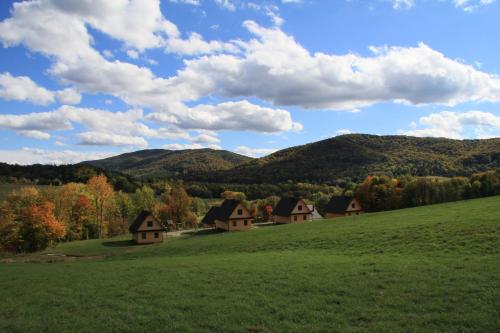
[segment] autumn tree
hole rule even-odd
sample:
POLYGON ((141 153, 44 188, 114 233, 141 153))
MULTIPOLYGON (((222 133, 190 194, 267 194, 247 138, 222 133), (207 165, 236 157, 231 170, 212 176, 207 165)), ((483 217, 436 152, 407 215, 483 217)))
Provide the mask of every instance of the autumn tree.
POLYGON ((114 192, 112 186, 108 183, 105 175, 101 174, 101 175, 90 178, 87 185, 88 191, 92 195, 94 203, 95 213, 96 222, 98 227, 99 238, 102 238, 105 225, 104 214, 104 210, 106 205, 113 201, 114 192))
POLYGON ((65 227, 55 217, 53 211, 54 206, 51 202, 46 202, 39 205, 31 205, 24 209, 21 214, 20 235, 23 241, 22 246, 25 251, 32 252, 42 250, 52 243, 63 238, 65 234, 65 227))
POLYGON ((168 203, 172 208, 172 215, 175 221, 182 224, 183 228, 186 228, 189 217, 191 223, 193 219, 189 216, 190 212, 191 200, 190 196, 186 192, 184 185, 182 181, 176 181, 172 183, 172 188, 170 196, 168 198, 168 203))
POLYGON ((133 203, 135 207, 135 215, 139 214, 143 210, 153 211, 155 205, 157 201, 154 190, 150 187, 144 184, 142 187, 136 190, 132 197, 133 199, 133 203))
POLYGON ((19 232, 19 224, 15 220, 15 216, 13 211, 10 206, 7 202, 3 202, 0 206, 0 250, 5 251, 12 252, 16 252, 19 250, 21 243, 19 232))

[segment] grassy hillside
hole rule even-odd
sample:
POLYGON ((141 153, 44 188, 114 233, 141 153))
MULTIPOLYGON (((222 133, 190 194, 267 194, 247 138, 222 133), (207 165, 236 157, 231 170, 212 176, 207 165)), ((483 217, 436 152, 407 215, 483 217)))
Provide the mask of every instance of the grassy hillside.
POLYGON ((14 263, 0 264, 0 331, 11 332, 93 332, 362 332, 370 331, 387 332, 492 332, 500 330, 498 311, 500 307, 500 224, 497 213, 500 209, 500 196, 482 199, 296 225, 264 227, 241 233, 198 234, 183 238, 169 238, 163 245, 135 246, 125 239, 99 240, 68 243, 47 251, 70 254, 78 258, 53 258, 51 263, 45 262, 49 256, 43 255, 14 257, 14 263))
POLYGON ((475 172, 494 169, 500 166, 500 138, 484 140, 455 140, 440 138, 421 138, 402 136, 381 136, 358 134, 340 136, 313 143, 282 150, 268 156, 254 160, 226 171, 213 172, 202 176, 204 180, 240 183, 274 183, 290 180, 312 182, 332 182, 337 179, 346 177, 358 180, 372 174, 400 175, 411 174, 415 176, 468 176, 475 172))
POLYGON ((168 177, 178 175, 220 170, 226 170, 243 163, 248 162, 251 158, 223 150, 202 149, 192 150, 180 150, 176 151, 159 149, 152 149, 123 154, 106 159, 84 162, 92 165, 110 170, 119 171, 139 177, 168 177))

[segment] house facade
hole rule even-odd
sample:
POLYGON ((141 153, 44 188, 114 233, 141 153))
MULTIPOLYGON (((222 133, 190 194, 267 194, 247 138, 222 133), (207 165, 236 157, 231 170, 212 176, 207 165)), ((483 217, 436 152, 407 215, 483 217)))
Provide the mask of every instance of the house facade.
POLYGON ((272 222, 280 224, 301 223, 307 221, 312 221, 312 211, 304 201, 300 198, 282 197, 274 209, 272 215, 272 222))
POLYGON ((238 231, 247 230, 251 228, 254 222, 254 218, 246 207, 242 203, 237 200, 231 199, 227 199, 218 207, 212 207, 203 219, 202 221, 205 228, 212 228, 214 227, 221 230, 232 231, 238 231))
POLYGON ((327 205, 325 209, 324 214, 325 218, 332 218, 346 216, 359 215, 363 213, 364 211, 359 201, 355 198, 351 196, 334 196, 327 205))
POLYGON ((130 224, 129 230, 132 234, 132 238, 136 243, 141 244, 156 243, 163 242, 165 236, 166 230, 158 221, 149 211, 143 210, 137 217, 131 225, 130 224))

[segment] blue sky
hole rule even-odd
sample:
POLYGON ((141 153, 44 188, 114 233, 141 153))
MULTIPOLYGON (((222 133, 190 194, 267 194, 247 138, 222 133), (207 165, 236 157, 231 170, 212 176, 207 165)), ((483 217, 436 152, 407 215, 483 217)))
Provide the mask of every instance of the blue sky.
POLYGON ((12 163, 69 163, 148 148, 180 149, 205 147, 230 150, 251 156, 261 156, 276 150, 347 133, 398 134, 466 139, 500 137, 500 42, 500 2, 493 0, 385 0, 363 1, 277 0, 269 1, 219 0, 90 0, 86 1, 35 0, 22 2, 0 1, 0 133, 0 161, 12 163))

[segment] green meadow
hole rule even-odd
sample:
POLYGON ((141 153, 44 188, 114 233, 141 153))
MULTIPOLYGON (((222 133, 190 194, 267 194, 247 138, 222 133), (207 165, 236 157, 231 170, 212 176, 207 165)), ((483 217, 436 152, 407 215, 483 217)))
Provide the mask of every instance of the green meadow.
POLYGON ((0 266, 0 332, 500 332, 500 196, 481 199, 293 225, 260 227, 247 232, 231 233, 200 232, 180 238, 169 237, 163 244, 139 246, 131 243, 128 238, 82 241, 63 244, 39 254, 4 257, 0 266))

